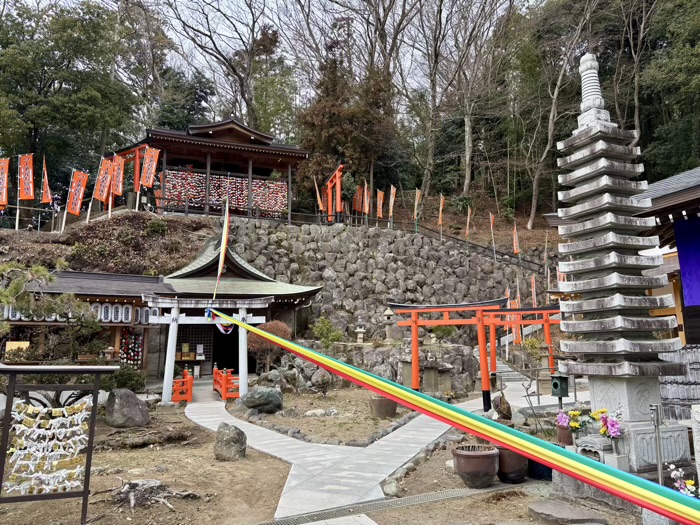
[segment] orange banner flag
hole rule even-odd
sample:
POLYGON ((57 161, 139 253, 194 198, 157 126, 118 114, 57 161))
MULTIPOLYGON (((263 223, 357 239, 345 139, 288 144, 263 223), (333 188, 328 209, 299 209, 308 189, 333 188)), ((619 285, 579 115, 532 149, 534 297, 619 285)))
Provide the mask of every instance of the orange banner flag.
POLYGON ((517 230, 517 225, 518 224, 514 223, 513 238, 513 251, 515 255, 519 254, 521 250, 520 250, 518 237, 517 230))
POLYGON ((111 185, 112 169, 112 162, 104 157, 100 164, 98 175, 93 193, 93 197, 101 202, 105 203, 109 197, 109 193, 111 185))
POLYGON ((0 206, 6 206, 8 203, 8 183, 9 179, 10 159, 8 158, 2 158, 0 161, 0 206))
POLYGON ((393 208, 395 200, 396 193, 396 189, 392 184, 390 188, 389 209, 389 219, 393 218, 393 208))
POLYGON ((531 284, 532 302, 532 306, 533 308, 537 308, 536 292, 536 278, 534 274, 531 277, 531 284))
POLYGON ((444 197, 441 192, 440 197, 440 205, 439 212, 438 225, 442 225, 443 223, 443 209, 445 201, 444 197))
POLYGON ((79 216, 81 210, 83 197, 89 177, 88 174, 80 171, 74 171, 71 179, 68 197, 66 207, 66 212, 79 216))
POLYGON ((318 204, 319 208, 319 211, 323 213, 325 208, 324 207, 323 201, 320 194, 315 176, 314 178, 314 182, 317 199, 318 204))
POLYGON ((420 202, 421 196, 421 191, 417 189, 416 190, 415 200, 414 209, 414 217, 413 215, 414 220, 417 220, 418 207, 420 202))
POLYGON ((470 228, 470 222, 472 214, 472 210, 470 206, 468 206, 467 219, 467 221, 465 233, 465 237, 469 238, 470 228))
POLYGON ((144 156, 141 173, 141 177, 142 185, 148 188, 152 188, 155 180, 155 177, 160 150, 148 146, 145 151, 144 156))
POLYGON ((111 192, 112 194, 121 196, 123 193, 124 169, 125 169, 125 159, 122 157, 117 155, 112 158, 112 185, 111 192))
POLYGON ((19 200, 32 200, 35 198, 34 189, 33 154, 24 155, 19 157, 19 200))
POLYGON ((384 192, 382 191, 377 190, 377 218, 383 218, 383 212, 382 207, 383 209, 384 196, 384 192))
POLYGON ((48 177, 48 173, 46 165, 45 156, 43 159, 43 174, 42 189, 41 204, 50 204, 52 201, 52 195, 49 184, 48 177))
POLYGON ((364 184, 364 201, 363 212, 365 215, 369 215, 370 203, 371 196, 370 196, 368 188, 367 182, 365 179, 364 184))

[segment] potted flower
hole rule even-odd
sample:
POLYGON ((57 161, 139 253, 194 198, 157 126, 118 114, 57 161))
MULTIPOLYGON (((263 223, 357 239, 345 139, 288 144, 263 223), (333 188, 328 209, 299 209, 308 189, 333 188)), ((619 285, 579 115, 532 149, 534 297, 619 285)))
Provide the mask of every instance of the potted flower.
POLYGON ((572 430, 570 426, 570 418, 567 413, 562 410, 560 410, 557 416, 557 441, 560 445, 567 446, 573 446, 573 439, 572 430))
POLYGON ((610 439, 612 444, 614 455, 620 455, 619 450, 619 443, 618 438, 622 437, 622 430, 620 424, 621 416, 619 412, 608 414, 606 409, 602 409, 598 419, 601 423, 600 435, 601 435, 610 439))

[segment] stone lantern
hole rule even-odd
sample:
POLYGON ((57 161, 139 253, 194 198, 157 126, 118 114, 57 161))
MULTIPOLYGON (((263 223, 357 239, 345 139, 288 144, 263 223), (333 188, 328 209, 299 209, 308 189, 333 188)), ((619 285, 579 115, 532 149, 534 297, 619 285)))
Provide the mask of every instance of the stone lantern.
MULTIPOLYGON (((628 145, 638 137, 636 131, 619 129, 605 109, 598 77, 598 64, 595 55, 588 53, 582 57, 579 69, 582 81, 582 105, 577 128, 571 137, 557 144, 557 148, 564 156, 558 160, 558 166, 571 172, 559 175, 559 183, 567 188, 559 193, 559 200, 570 206, 559 208, 558 215, 569 223, 559 227, 559 234, 569 242, 559 244, 559 270, 568 280, 559 283, 559 289, 574 298, 560 301, 562 315, 561 330, 568 337, 560 343, 562 351, 578 360, 564 362, 567 375, 588 375, 592 410, 606 408, 611 411, 621 411, 623 435, 619 440, 620 450, 613 453, 610 440, 594 434, 578 439, 579 448, 599 455, 602 461, 636 473, 655 471, 657 466, 655 432, 650 420, 650 404, 661 404, 659 376, 685 375, 685 365, 661 360, 658 354, 678 351, 682 347, 678 338, 661 338, 658 334, 672 330, 677 324, 675 316, 652 316, 649 310, 673 307, 672 295, 651 296, 647 291, 665 286, 668 276, 644 276, 641 271, 658 267, 662 262, 662 256, 641 255, 640 251, 658 247, 659 238, 639 235, 654 226, 654 219, 635 216, 651 206, 650 200, 634 197, 647 189, 647 182, 633 182, 643 171, 643 165, 631 163, 640 155, 640 147, 628 145)), ((691 459, 686 427, 670 423, 662 429, 662 462, 688 464, 691 459)))
POLYGON ((360 344, 364 343, 364 335, 366 332, 366 325, 362 319, 361 318, 356 322, 356 327, 354 331, 356 333, 357 343, 360 344))
POLYGON ((388 306, 383 313, 383 323, 385 327, 385 341, 392 341, 391 331, 391 327, 393 326, 395 322, 393 318, 396 313, 388 306))

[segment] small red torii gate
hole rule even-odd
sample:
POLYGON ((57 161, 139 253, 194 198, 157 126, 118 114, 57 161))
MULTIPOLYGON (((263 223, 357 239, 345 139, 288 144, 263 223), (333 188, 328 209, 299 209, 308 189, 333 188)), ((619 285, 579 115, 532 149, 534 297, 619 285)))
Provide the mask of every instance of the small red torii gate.
POLYGON ((411 326, 412 342, 412 389, 420 390, 420 376, 418 331, 420 326, 453 326, 476 325, 479 348, 480 370, 484 411, 487 412, 491 407, 491 395, 490 374, 496 372, 497 326, 516 328, 518 335, 523 325, 540 325, 544 327, 545 341, 548 347, 550 373, 556 373, 551 335, 551 324, 560 324, 560 320, 552 317, 560 311, 558 305, 541 308, 503 308, 508 302, 507 297, 489 301, 451 305, 420 305, 388 304, 397 315, 410 315, 412 319, 398 322, 399 327, 411 326), (442 314, 442 319, 421 319, 419 315, 432 313, 442 314), (470 318, 451 318, 450 313, 473 314, 470 318), (489 326, 490 356, 487 350, 486 331, 489 326), (531 320, 523 316, 534 316, 531 320))
POLYGON ((338 223, 342 222, 343 207, 342 196, 342 177, 344 164, 340 164, 326 182, 324 190, 326 203, 326 209, 328 216, 328 222, 330 223, 335 220, 338 223), (335 195, 335 216, 334 213, 334 193, 335 195))

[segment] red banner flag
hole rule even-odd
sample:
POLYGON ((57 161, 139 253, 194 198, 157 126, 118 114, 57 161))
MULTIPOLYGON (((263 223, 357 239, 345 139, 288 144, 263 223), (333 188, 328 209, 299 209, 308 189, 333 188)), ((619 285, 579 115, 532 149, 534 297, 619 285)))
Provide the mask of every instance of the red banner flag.
POLYGON ((536 292, 536 278, 534 274, 531 277, 531 284, 532 302, 532 306, 533 308, 537 308, 536 292))
POLYGON ((112 162, 113 166, 112 171, 112 188, 111 190, 112 194, 121 196, 123 193, 123 185, 124 175, 125 161, 123 157, 117 155, 112 158, 112 162))
POLYGON ((66 212, 79 216, 81 210, 83 197, 89 177, 88 174, 80 171, 74 171, 71 179, 69 192, 66 207, 66 212))
POLYGON ((420 202, 421 196, 421 191, 417 189, 416 190, 415 200, 414 209, 414 217, 413 215, 414 220, 417 220, 418 208, 420 202))
POLYGON ((10 159, 8 158, 2 158, 0 161, 0 206, 5 207, 8 203, 8 183, 9 179, 10 159))
POLYGON ((19 200, 34 200, 34 184, 33 161, 33 154, 24 155, 19 157, 19 200))
POLYGON ((109 197, 109 193, 111 185, 112 169, 112 162, 104 157, 101 162, 93 194, 93 198, 105 203, 109 197))
POLYGON ((470 206, 468 206, 467 219, 467 221, 465 233, 465 237, 469 238, 470 228, 470 222, 472 214, 472 210, 470 206))
POLYGON ((154 184, 157 165, 160 150, 148 146, 145 151, 142 167, 141 176, 142 185, 150 189, 154 184))
POLYGON ((442 225, 443 223, 443 209, 445 201, 444 195, 440 194, 440 203, 439 214, 438 225, 442 225))
POLYGON ((393 218, 393 208, 395 200, 396 192, 396 188, 392 185, 390 189, 389 210, 389 219, 393 218))
POLYGON ((383 218, 383 212, 382 207, 383 209, 384 196, 384 192, 382 191, 377 190, 377 218, 383 218))
POLYGON ((45 156, 43 159, 43 174, 41 202, 43 204, 50 204, 52 201, 52 194, 49 185, 48 177, 48 173, 46 165, 45 156))
POLYGON ((514 223, 513 238, 513 251, 515 255, 518 255, 520 252, 518 236, 517 231, 517 224, 514 223))

